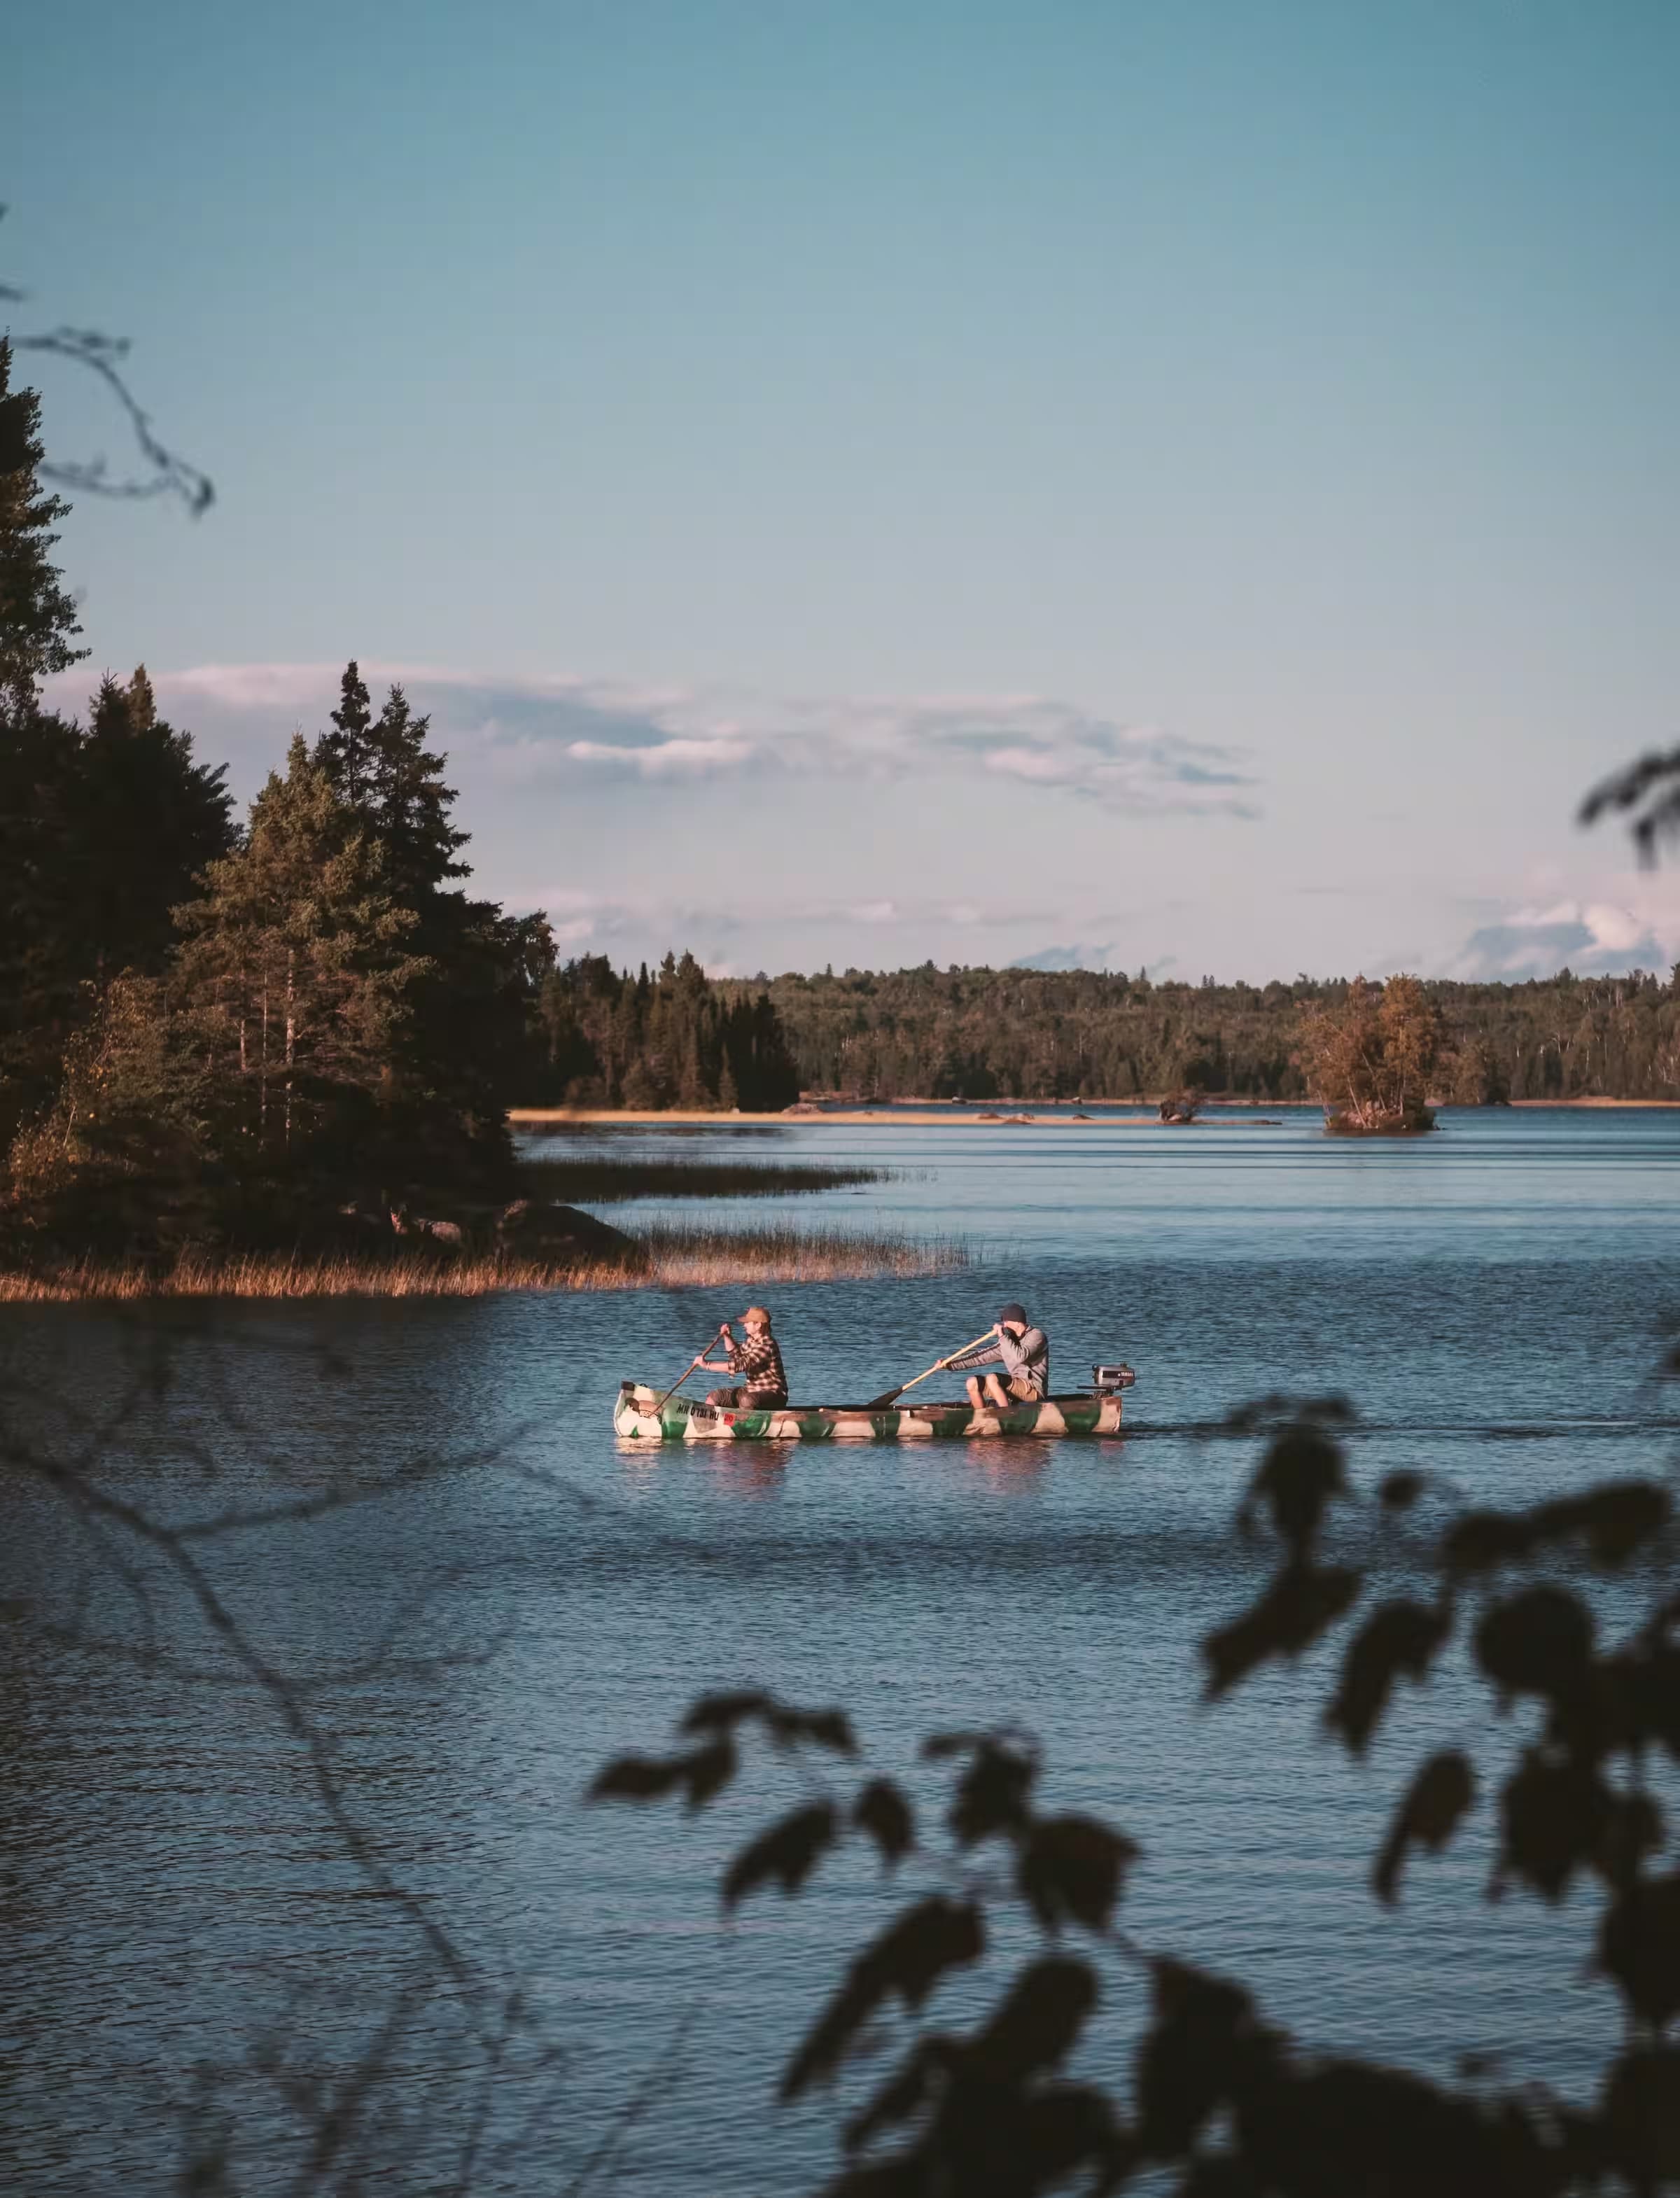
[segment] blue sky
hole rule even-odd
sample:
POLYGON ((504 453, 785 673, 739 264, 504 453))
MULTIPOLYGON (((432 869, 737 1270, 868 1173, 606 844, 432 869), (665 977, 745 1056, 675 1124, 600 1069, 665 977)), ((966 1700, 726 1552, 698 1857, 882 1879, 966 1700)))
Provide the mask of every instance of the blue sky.
MULTIPOLYGON (((12 328, 94 323, 133 338, 132 378, 162 430, 216 478, 213 512, 84 503, 64 534, 96 669, 148 661, 174 714, 251 789, 294 723, 320 724, 347 654, 408 680, 447 743, 485 887, 552 911, 567 943, 632 957, 689 941, 718 968, 1075 957, 1190 976, 1625 965, 1680 955, 1680 885, 1635 873, 1614 830, 1575 830, 1579 794, 1625 755, 1677 737, 1680 547, 1680 154, 1672 125, 1680 12, 1670 4, 672 4, 126 9, 71 3, 13 33, 0 100, 0 276, 30 289, 12 328)), ((54 449, 121 455, 121 433, 92 385, 38 361, 54 449)))

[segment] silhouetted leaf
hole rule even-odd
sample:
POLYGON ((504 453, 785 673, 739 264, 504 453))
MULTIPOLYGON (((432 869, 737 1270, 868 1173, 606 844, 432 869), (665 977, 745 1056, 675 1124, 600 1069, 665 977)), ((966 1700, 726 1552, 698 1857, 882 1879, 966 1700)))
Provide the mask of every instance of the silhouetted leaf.
POLYGON ((1240 1987, 1169 1960, 1157 1960, 1153 1965, 1154 2021, 1140 2046, 1137 2073, 1138 2143, 1148 2157, 1182 2158, 1209 2117, 1228 2096, 1237 2075, 1241 2050, 1252 2025, 1253 2010, 1250 1995, 1240 1987))
POLYGON ((1677 1759, 1680 1759, 1680 1649, 1664 1645, 1630 1662, 1630 1707, 1640 1740, 1657 1739, 1677 1759))
POLYGON ((681 1759, 668 1760, 631 1755, 619 1759, 605 1766, 589 1788, 587 1798, 590 1802, 606 1800, 644 1800, 660 1798, 674 1791, 683 1778, 681 1759))
POLYGON ((1450 1573, 1476 1576, 1526 1556, 1533 1547, 1533 1537, 1527 1521, 1520 1515, 1480 1510, 1464 1514, 1446 1530, 1441 1546, 1442 1561, 1450 1573))
POLYGON ((1449 1621, 1444 1614, 1407 1599, 1385 1604, 1370 1615, 1349 1644, 1337 1692, 1324 1712, 1325 1723, 1340 1734, 1352 1753, 1362 1753, 1386 1710, 1396 1677, 1402 1672, 1416 1681, 1424 1678, 1434 1655, 1448 1637, 1449 1621))
POLYGON ((1590 1866, 1604 1842, 1614 1798, 1593 1773, 1571 1760, 1549 1760, 1537 1750, 1529 1750, 1518 1771, 1507 1782, 1501 1799, 1502 1840, 1501 1867, 1553 1902, 1561 1898, 1575 1870, 1590 1866))
POLYGON ((1474 1637, 1475 1656, 1484 1672, 1507 1695, 1534 1693, 1558 1702, 1578 1693, 1584 1679, 1592 1649, 1593 1619, 1580 1598, 1555 1585, 1542 1584, 1527 1588, 1491 1608, 1478 1625, 1474 1637))
POLYGON ((1385 1509, 1394 1511, 1408 1509, 1415 1503, 1427 1485, 1426 1477, 1422 1473, 1409 1468, 1392 1472, 1385 1476, 1379 1486, 1379 1500, 1385 1509))
POLYGON ((1024 2153, 1034 2178, 1028 2187, 1035 2191, 1060 2187, 1075 2172, 1091 2166, 1102 2171, 1095 2185, 1084 2186, 1100 2193, 1117 2188, 1129 2165, 1130 2149, 1117 2125, 1110 2102, 1093 2087, 1058 2082, 1037 2089, 1026 2102, 1021 2125, 1024 2153))
POLYGON ((928 2102, 941 2079, 947 2075, 964 2049, 951 2038, 936 2036, 916 2040, 902 2064, 846 2125, 843 2140, 847 2150, 857 2150, 883 2129, 910 2120, 928 2102))
POLYGON ((909 1910, 851 1964, 842 1986, 794 2056, 783 2076, 780 2096, 788 2100, 833 2075, 860 2031, 889 1996, 896 1995, 909 2009, 919 2009, 945 1971, 978 1960, 985 1950, 984 1928, 979 1908, 935 1894, 909 1910))
POLYGON ((1651 1796, 1641 1791, 1613 1794, 1597 1852, 1593 1858, 1595 1869, 1611 1887, 1619 1890, 1633 1882, 1647 1858, 1661 1852, 1665 1836, 1662 1813, 1651 1796))
POLYGON ((759 1689, 706 1695, 696 1700, 685 1716, 679 1730, 687 1734, 720 1734, 731 1732, 739 1723, 774 1709, 773 1697, 759 1689))
POLYGON ((826 1800, 797 1810, 761 1835, 736 1856, 724 1881, 723 1897, 725 1908, 732 1908, 759 1885, 773 1879, 790 1895, 802 1885, 824 1852, 833 1844, 837 1827, 836 1811, 826 1800))
POLYGON ((1374 1870, 1375 1887, 1381 1900, 1392 1904, 1397 1897, 1399 1876, 1410 1846, 1421 1846, 1439 1852, 1446 1844, 1474 1798, 1474 1774, 1468 1759, 1458 1751, 1444 1751, 1431 1758, 1420 1770, 1399 1806, 1374 1870))
POLYGON ((1333 2061, 1301 2072, 1282 2066, 1278 2081, 1243 2093, 1237 2114, 1238 2143, 1263 2189, 1320 2198, 1555 2198, 1562 2183, 1551 2166, 1548 2140, 1516 2102, 1503 2101, 1495 2108, 1452 2095, 1416 2074, 1357 2062, 1333 2061))
POLYGON ((853 1757, 857 1753, 857 1745, 849 1718, 840 1710, 807 1712, 777 1707, 768 1714, 768 1721, 776 1742, 783 1746, 805 1741, 838 1753, 853 1757))
POLYGON ((1263 2187, 1244 2160, 1229 2154, 1195 2159, 1178 2185, 1174 2198, 1266 2198, 1263 2187))
POLYGON ((1017 1888, 1044 1928, 1055 1932, 1069 1918, 1094 1931, 1107 1928, 1119 1896, 1124 1873, 1139 1852, 1133 1841, 1096 1819, 1075 1813, 1035 1820, 1021 1846, 1017 1870, 1017 1888))
POLYGON ((920 1752, 922 1759, 933 1761, 949 1759, 961 1754, 967 1754, 983 1746, 991 1744, 996 1737, 992 1732, 982 1730, 952 1730, 931 1735, 921 1742, 920 1752))
POLYGON ((1666 1524, 1673 1509, 1667 1492, 1657 1484, 1641 1479, 1602 1483, 1583 1495, 1553 1501, 1537 1508, 1529 1516, 1536 1538, 1553 1540, 1579 1535, 1597 1562, 1613 1568, 1624 1563, 1642 1544, 1656 1536, 1666 1524))
POLYGON ((1216 1698, 1271 1656, 1293 1657, 1309 1646, 1352 1605, 1362 1585, 1363 1575, 1354 1569, 1291 1563, 1251 1610, 1204 1640, 1201 1653, 1209 1668, 1206 1694, 1216 1698))
POLYGON ((686 1806, 692 1811, 703 1807, 730 1780, 738 1766, 735 1751, 731 1742, 723 1739, 679 1760, 681 1776, 686 1792, 686 1806))
POLYGON ((839 1710, 805 1711, 782 1703, 762 1689, 744 1689, 705 1695, 695 1703, 684 1718, 681 1730, 686 1733, 732 1736, 736 1727, 746 1721, 759 1721, 776 1746, 786 1747, 807 1741, 840 1753, 855 1755, 856 1745, 849 1719, 839 1710))
POLYGON ((1257 1503, 1264 1503, 1277 1529, 1299 1559, 1304 1557, 1322 1521, 1324 1508, 1332 1497, 1346 1491, 1340 1447, 1317 1427, 1298 1423, 1282 1431, 1272 1440, 1246 1497, 1241 1514, 1249 1515, 1257 1503))
POLYGON ((853 1810, 853 1823, 872 1838, 884 1862, 891 1867, 914 1845, 914 1817, 910 1802, 893 1782, 880 1776, 868 1782, 858 1796, 853 1810))
POLYGON ((1660 2183, 1680 2183, 1680 2049, 1671 2045, 1631 2051, 1614 2064, 1606 2091, 1603 2114, 1612 2162, 1638 2191, 1649 2190, 1660 2183))
POLYGON ((998 1833, 1015 1834, 1026 1822, 1027 1801, 1038 1768, 1033 1758, 1013 1746, 988 1736, 980 1742, 959 1778, 948 1818, 954 1837, 966 1848, 998 1833))
POLYGON ((1633 2013, 1659 2030, 1680 2011, 1680 1873, 1642 1882, 1623 1893, 1604 1916, 1599 1939, 1599 1966, 1620 1987, 1633 2013))
POLYGON ((1064 1957, 1047 1957, 1031 1964, 1020 1975, 974 2044, 972 2050, 988 2081, 1014 2083, 1058 2064, 1072 2049, 1098 1998, 1098 1982, 1088 1962, 1064 1957))

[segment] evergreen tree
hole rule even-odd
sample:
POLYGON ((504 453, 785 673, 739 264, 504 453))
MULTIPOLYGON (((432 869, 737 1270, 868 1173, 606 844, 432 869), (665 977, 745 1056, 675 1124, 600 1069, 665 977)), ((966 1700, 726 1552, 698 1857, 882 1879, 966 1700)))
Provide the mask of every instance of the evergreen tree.
POLYGON ((387 891, 415 920, 410 945, 427 965, 413 991, 402 1048, 392 1064, 388 1088, 390 1133, 407 1148, 407 1169, 418 1181, 504 1177, 512 1164, 505 1109, 530 1089, 535 1073, 535 1004, 538 988, 553 962, 552 939, 543 916, 509 917, 497 904, 470 899, 452 883, 471 873, 458 856, 468 837, 451 822, 456 791, 444 782, 445 758, 428 748, 429 717, 415 714, 401 687, 393 685, 376 718, 354 660, 342 676, 340 703, 313 758, 340 805, 346 829, 361 833, 380 852, 387 891))
POLYGON ((195 881, 208 864, 230 853, 235 840, 224 766, 209 767, 194 762, 192 738, 158 718, 151 684, 142 665, 125 688, 107 677, 93 699, 88 731, 80 746, 73 831, 83 880, 81 902, 86 928, 85 974, 96 976, 125 968, 150 972, 160 968, 174 937, 174 910, 196 891, 195 881))
POLYGON ((373 762, 369 733, 372 719, 370 696, 355 660, 350 660, 342 676, 339 707, 329 714, 333 730, 320 736, 315 755, 346 808, 365 817, 372 786, 373 762))
POLYGON ((121 970, 160 971, 174 938, 173 910, 190 894, 205 864, 230 852, 235 838, 223 771, 195 763, 190 736, 161 721, 143 666, 124 688, 108 677, 94 696, 89 728, 31 709, 13 715, 0 756, 0 1150, 8 1144, 19 1120, 51 1097, 71 1033, 92 1010, 97 987, 121 970))
POLYGON ((0 1155, 9 1148, 16 1125, 48 1098, 55 1084, 65 1041, 82 1008, 84 917, 79 898, 80 869, 74 858, 73 824, 76 811, 79 736, 73 724, 29 707, 9 713, 0 702, 0 1155))
POLYGON ((468 866, 454 859, 468 838, 450 822, 456 792, 443 783, 444 757, 427 749, 430 717, 415 715, 400 685, 392 685, 377 718, 371 717, 369 693, 352 660, 343 676, 340 708, 332 713, 333 730, 317 742, 316 759, 350 817, 384 848, 391 890, 405 904, 418 908, 451 880, 468 875, 468 866))
POLYGON ((779 1015, 766 995, 726 997, 709 980, 692 953, 666 954, 656 974, 616 974, 604 957, 586 957, 551 973, 541 988, 537 1014, 546 1054, 535 1081, 535 1096, 576 1105, 624 1106, 637 1108, 740 1107, 747 1111, 777 1111, 798 1098, 798 1078, 779 1015))
POLYGON ((14 1127, 50 1090, 61 1044, 78 1005, 77 973, 66 942, 76 926, 75 878, 67 859, 78 745, 74 727, 38 708, 39 682, 86 654, 72 645, 80 630, 73 602, 49 555, 56 537, 52 529, 69 506, 40 487, 39 398, 32 389, 12 389, 10 344, 0 335, 0 1151, 9 1144, 14 1127))
POLYGON ((38 474, 44 453, 39 433, 39 398, 33 390, 10 388, 11 352, 9 340, 0 335, 0 725, 9 735, 15 721, 35 711, 41 680, 69 666, 88 653, 71 645, 81 630, 73 603, 49 553, 58 537, 50 530, 70 508, 65 499, 43 491, 38 474))
POLYGON ((411 951, 416 919, 389 894, 381 852, 363 834, 351 830, 325 771, 294 736, 284 777, 272 774, 253 807, 247 843, 236 853, 209 865, 205 897, 180 911, 185 936, 171 980, 222 1095, 221 1151, 230 1167, 300 1181, 313 1172, 335 1175, 390 1165, 390 1138, 381 1118, 423 961, 411 951))

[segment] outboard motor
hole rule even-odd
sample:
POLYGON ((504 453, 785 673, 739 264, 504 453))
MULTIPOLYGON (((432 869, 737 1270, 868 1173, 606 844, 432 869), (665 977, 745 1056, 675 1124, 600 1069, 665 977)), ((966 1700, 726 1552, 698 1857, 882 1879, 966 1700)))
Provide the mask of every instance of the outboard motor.
POLYGON ((1112 1395, 1134 1385, 1136 1378, 1134 1369, 1128 1364, 1122 1363, 1113 1364, 1096 1364, 1092 1370, 1092 1388, 1098 1396, 1112 1395))

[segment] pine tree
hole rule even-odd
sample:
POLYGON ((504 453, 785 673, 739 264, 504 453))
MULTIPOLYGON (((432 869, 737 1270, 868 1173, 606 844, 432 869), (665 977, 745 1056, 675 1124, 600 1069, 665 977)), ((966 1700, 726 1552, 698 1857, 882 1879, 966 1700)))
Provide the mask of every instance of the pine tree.
POLYGON ((410 946, 428 965, 415 988, 400 1055, 392 1061, 388 1092, 390 1134, 407 1144, 407 1166, 420 1180, 506 1178, 512 1163, 505 1108, 531 1087, 538 1074, 537 995, 553 960, 551 936, 541 916, 511 919, 494 903, 470 900, 452 882, 471 874, 458 857, 468 837, 451 822, 456 791, 444 782, 445 758, 428 749, 429 717, 415 714, 401 687, 392 685, 376 718, 355 661, 346 668, 332 730, 317 741, 314 759, 340 804, 346 831, 360 832, 380 852, 387 891, 415 919, 410 946))
POLYGON ((86 654, 72 645, 80 630, 73 602, 51 561, 55 523, 69 508, 63 499, 42 492, 38 397, 33 390, 11 388, 11 347, 0 335, 0 1153, 9 1146, 13 1130, 52 1090, 62 1042, 79 1005, 73 940, 78 921, 73 867, 68 860, 78 741, 74 726, 38 708, 39 682, 86 654))
POLYGON ((416 905, 443 890, 446 881, 469 875, 469 865, 455 859, 469 836, 452 825, 450 814, 457 794, 442 782, 445 758, 427 749, 430 716, 415 716, 400 686, 392 685, 374 728, 375 829, 386 852, 393 891, 416 905))
POLYGON ((89 730, 80 747, 73 832, 76 856, 83 875, 81 904, 86 927, 84 973, 96 977, 123 969, 156 971, 175 937, 174 910, 192 896, 205 867, 230 852, 235 840, 224 766, 206 767, 194 761, 192 739, 159 718, 149 680, 142 665, 125 688, 107 677, 92 700, 89 730))
POLYGON ((73 836, 79 742, 74 724, 31 708, 9 715, 0 704, 0 1160, 18 1124, 49 1098, 56 1084, 65 1039, 84 1007, 80 989, 84 924, 73 836))
POLYGON ((384 848, 390 889, 399 900, 418 910, 451 880, 468 875, 468 866, 455 859, 469 836, 453 827, 450 813, 457 795, 443 782, 444 757, 427 749, 430 717, 415 715, 400 685, 392 685, 377 718, 372 718, 369 694, 353 660, 343 674, 340 708, 332 713, 333 732, 320 736, 315 758, 350 817, 384 848))
POLYGON ((373 759, 369 733, 372 719, 370 696, 355 660, 351 660, 342 675, 339 707, 329 715, 334 731, 322 735, 317 745, 316 759, 326 771, 335 793, 346 808, 367 820, 367 806, 371 796, 373 759))
POLYGON ((70 509, 67 500, 42 491, 38 474, 44 455, 39 434, 39 398, 32 389, 10 389, 11 352, 9 340, 0 335, 0 730, 10 733, 10 723, 35 711, 41 680, 69 666, 89 653, 71 645, 81 630, 74 606, 49 554, 57 538, 51 528, 70 509))
POLYGON ((424 962, 410 950, 416 918, 389 895, 379 848, 351 829, 324 770, 294 736, 284 777, 272 774, 253 807, 246 846, 208 868, 206 895, 181 911, 185 938, 171 975, 226 1100, 226 1157, 297 1179, 309 1168, 341 1174, 355 1166, 388 1166, 390 1142, 379 1119, 424 962))

